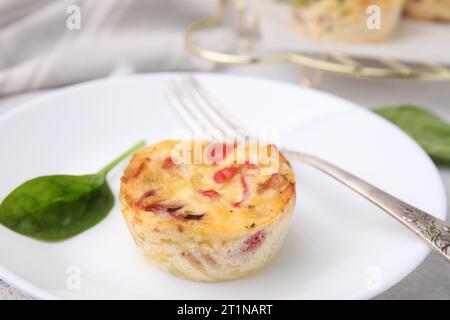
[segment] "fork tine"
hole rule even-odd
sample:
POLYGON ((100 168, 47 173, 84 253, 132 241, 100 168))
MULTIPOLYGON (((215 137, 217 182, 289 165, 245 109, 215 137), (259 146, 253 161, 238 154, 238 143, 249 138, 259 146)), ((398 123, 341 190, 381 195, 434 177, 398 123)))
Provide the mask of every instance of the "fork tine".
POLYGON ((184 80, 184 83, 192 96, 193 99, 197 102, 196 106, 197 106, 198 111, 204 113, 210 120, 218 128, 226 135, 228 134, 233 136, 236 135, 236 128, 230 125, 227 120, 225 120, 215 108, 211 106, 210 101, 205 99, 204 95, 195 79, 189 78, 184 80))
POLYGON ((180 93, 179 89, 171 82, 170 86, 164 87, 163 91, 166 97, 178 113, 194 133, 199 136, 203 135, 204 132, 202 127, 199 123, 186 108, 180 93))
MULTIPOLYGON (((196 100, 191 88, 187 85, 185 81, 181 81, 179 91, 179 98, 182 99, 182 103, 184 107, 195 120, 203 125, 204 133, 210 134, 212 138, 217 138, 225 135, 227 133, 219 127, 215 125, 204 111, 196 100)), ((173 85, 176 86, 176 84, 173 85)))
POLYGON ((243 136, 246 140, 249 137, 244 129, 237 123, 240 123, 224 110, 219 104, 214 101, 208 93, 195 78, 189 77, 188 79, 184 79, 178 83, 170 80, 169 84, 164 92, 169 101, 175 109, 193 131, 197 135, 201 136, 206 133, 215 138, 220 136, 221 140, 225 140, 229 137, 238 138, 243 136))
POLYGON ((191 75, 186 81, 191 88, 191 89, 200 102, 202 109, 212 118, 227 132, 231 132, 235 134, 240 134, 248 137, 247 133, 239 123, 239 121, 233 117, 230 113, 227 113, 223 107, 215 100, 212 97, 200 83, 191 75))

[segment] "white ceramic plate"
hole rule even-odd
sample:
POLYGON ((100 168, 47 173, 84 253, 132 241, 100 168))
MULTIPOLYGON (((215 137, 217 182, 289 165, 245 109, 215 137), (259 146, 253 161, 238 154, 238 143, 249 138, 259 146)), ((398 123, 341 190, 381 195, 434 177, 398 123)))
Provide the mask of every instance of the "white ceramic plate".
MULTIPOLYGON (((0 226, 0 277, 37 298, 82 298, 225 299, 370 298, 398 282, 416 267, 430 251, 424 243, 385 213, 330 178, 302 164, 294 163, 298 181, 298 203, 286 242, 278 257, 268 267, 254 275, 238 280, 220 283, 201 283, 183 280, 159 271, 139 253, 116 206, 106 219, 90 230, 69 240, 57 243, 46 243, 30 239, 0 226), (81 272, 81 287, 74 290, 74 276, 81 272)), ((252 127, 269 127, 279 130, 282 144, 318 155, 356 174, 391 193, 441 218, 445 218, 446 202, 442 184, 436 168, 423 151, 401 131, 369 112, 341 99, 316 91, 274 81, 232 76, 200 74, 197 78, 243 122, 252 127)), ((40 175, 61 173, 78 174, 94 172, 137 141, 145 137, 149 143, 167 138, 184 125, 160 93, 161 84, 169 78, 184 76, 180 74, 155 74, 91 82, 58 91, 20 107, 0 118, 0 170, 1 176, 0 199, 25 180, 40 175)), ((117 194, 124 164, 109 175, 112 189, 117 194)))

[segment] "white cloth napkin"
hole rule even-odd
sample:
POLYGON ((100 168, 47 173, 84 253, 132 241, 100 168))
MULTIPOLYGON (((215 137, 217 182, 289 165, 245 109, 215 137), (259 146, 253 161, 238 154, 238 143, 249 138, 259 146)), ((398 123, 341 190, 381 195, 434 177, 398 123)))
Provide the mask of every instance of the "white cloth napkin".
POLYGON ((207 0, 62 0, 1 0, 0 8, 0 96, 17 93, 23 91, 70 84, 95 78, 104 77, 114 73, 125 73, 170 70, 211 70, 215 65, 194 57, 185 50, 183 42, 183 32, 192 22, 210 16, 214 11, 215 1, 207 0), (78 29, 74 15, 74 5, 80 8, 80 29, 78 29))

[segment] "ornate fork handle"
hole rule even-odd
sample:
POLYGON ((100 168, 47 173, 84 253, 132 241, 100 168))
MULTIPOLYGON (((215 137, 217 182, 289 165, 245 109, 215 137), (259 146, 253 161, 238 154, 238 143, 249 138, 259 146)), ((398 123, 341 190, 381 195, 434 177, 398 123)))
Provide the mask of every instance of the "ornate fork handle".
POLYGON ((427 242, 441 255, 450 263, 450 226, 443 221, 400 200, 355 176, 323 160, 311 155, 289 150, 283 150, 286 154, 305 162, 327 174, 354 190, 390 214, 396 219, 413 231, 420 237, 427 242))

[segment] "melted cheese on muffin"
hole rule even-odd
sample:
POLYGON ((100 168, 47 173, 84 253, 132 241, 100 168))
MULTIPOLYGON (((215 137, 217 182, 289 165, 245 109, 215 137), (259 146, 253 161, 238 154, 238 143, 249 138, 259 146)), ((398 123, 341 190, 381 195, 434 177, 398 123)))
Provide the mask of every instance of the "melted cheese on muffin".
POLYGON ((212 144, 206 141, 200 144, 201 154, 206 155, 208 159, 194 163, 194 142, 184 142, 167 140, 156 144, 138 153, 133 157, 122 178, 120 197, 123 215, 138 245, 150 259, 163 269, 184 277, 197 280, 214 281, 235 278, 254 271, 266 263, 279 248, 287 231, 287 220, 291 214, 295 199, 295 177, 291 166, 280 152, 271 146, 262 148, 260 152, 276 154, 278 163, 249 163, 249 161, 238 161, 238 151, 242 150, 247 157, 253 152, 249 146, 239 147, 233 144, 212 144), (189 156, 188 164, 173 158, 174 149, 182 145, 189 156), (210 149, 211 145, 218 147, 210 149))

